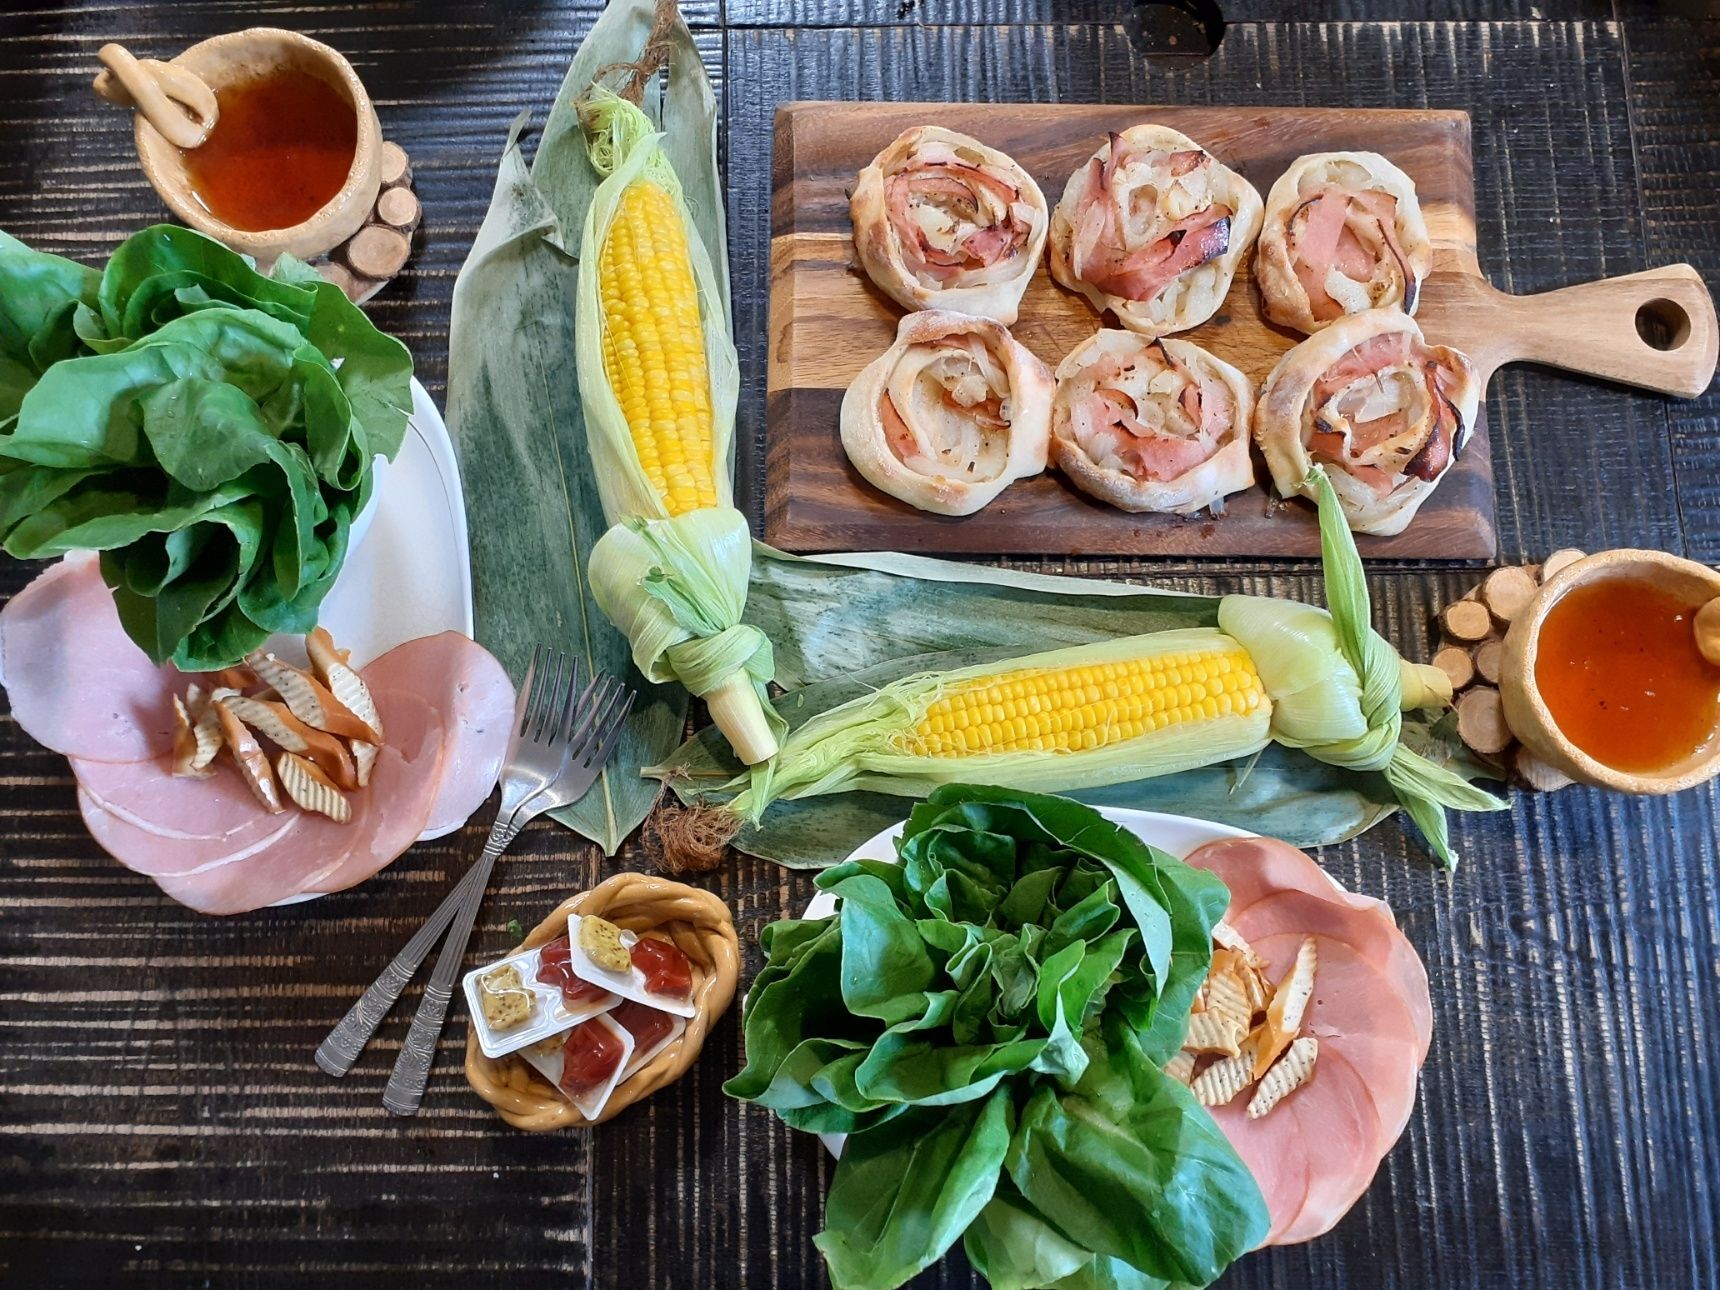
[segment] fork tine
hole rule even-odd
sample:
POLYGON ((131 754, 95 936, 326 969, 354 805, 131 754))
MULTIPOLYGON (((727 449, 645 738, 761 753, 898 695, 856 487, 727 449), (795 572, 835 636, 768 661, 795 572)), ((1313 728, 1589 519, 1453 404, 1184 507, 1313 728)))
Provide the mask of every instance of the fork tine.
POLYGON ((567 747, 580 697, 578 657, 574 656, 571 661, 567 687, 562 697, 554 728, 551 732, 550 742, 561 747, 567 747))
POLYGON ((611 711, 600 745, 586 762, 588 766, 600 768, 608 761, 626 725, 626 721, 636 697, 635 692, 623 689, 622 702, 611 711))
POLYGON ((563 677, 566 661, 565 652, 558 650, 551 652, 551 665, 546 684, 542 690, 542 700, 535 713, 531 737, 534 742, 546 743, 554 719, 559 709, 564 682, 563 677))
POLYGON ((615 712, 620 708, 631 704, 632 694, 617 680, 610 678, 613 683, 604 696, 602 704, 592 715, 587 736, 574 752, 573 760, 582 765, 589 765, 593 753, 612 732, 612 724, 615 712))
POLYGON ((579 719, 570 737, 570 743, 573 750, 572 756, 577 759, 589 742, 598 719, 609 699, 615 680, 607 673, 601 673, 581 698, 579 719))
POLYGON ((539 667, 544 646, 534 645, 528 667, 517 698, 516 726, 513 735, 516 741, 524 736, 529 726, 529 719, 532 709, 536 677, 539 667))

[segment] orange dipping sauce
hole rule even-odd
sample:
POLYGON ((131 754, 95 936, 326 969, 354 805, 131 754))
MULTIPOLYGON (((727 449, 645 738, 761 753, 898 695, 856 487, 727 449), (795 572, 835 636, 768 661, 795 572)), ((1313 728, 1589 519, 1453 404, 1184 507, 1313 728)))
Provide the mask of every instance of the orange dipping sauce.
POLYGON ((1720 721, 1720 669, 1707 662, 1697 648, 1692 623, 1697 607, 1662 589, 1626 578, 1604 578, 1573 588, 1545 615, 1538 638, 1534 683, 1563 735, 1580 749, 1606 766, 1631 773, 1654 773, 1678 766, 1713 741, 1720 721))
POLYGON ((307 72, 283 67, 254 80, 235 83, 217 91, 218 117, 214 128, 200 148, 181 150, 195 194, 211 215, 237 230, 256 232, 291 227, 307 220, 338 194, 351 169, 357 149, 357 116, 353 106, 338 88, 307 72))

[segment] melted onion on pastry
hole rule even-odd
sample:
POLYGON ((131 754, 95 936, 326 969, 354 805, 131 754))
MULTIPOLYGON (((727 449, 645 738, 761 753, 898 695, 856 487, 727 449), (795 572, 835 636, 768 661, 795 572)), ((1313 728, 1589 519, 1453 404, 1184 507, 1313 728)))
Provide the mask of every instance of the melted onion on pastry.
POLYGON ((844 396, 840 418, 842 445, 854 467, 875 487, 922 510, 953 516, 973 514, 994 499, 1011 481, 1040 473, 1046 465, 1053 380, 1047 367, 996 321, 948 311, 924 311, 904 316, 894 344, 859 374, 844 396))
POLYGON ((1454 348, 1427 345, 1416 322, 1396 309, 1378 309, 1343 317, 1286 353, 1268 376, 1255 417, 1255 433, 1281 496, 1312 495, 1305 481, 1312 461, 1326 467, 1352 530, 1381 536, 1400 533, 1456 460, 1474 426, 1482 388, 1469 358, 1454 348))
POLYGON ((1299 157, 1271 188, 1256 257, 1255 276, 1270 320, 1312 334, 1344 316, 1390 306, 1414 314, 1421 282, 1429 271, 1433 252, 1412 180, 1386 158, 1372 152, 1333 152, 1299 157))
POLYGON ((1108 309, 1130 330, 1152 338, 1197 326, 1218 310, 1243 256, 1261 228, 1262 202, 1252 186, 1186 136, 1162 126, 1141 125, 1113 135, 1070 179, 1051 219, 1049 267, 1058 282, 1086 296, 1100 313, 1108 309))
POLYGON ((1051 460, 1082 490, 1125 511, 1191 514, 1207 506, 1222 513, 1224 497, 1254 483, 1249 433, 1255 401, 1251 384, 1240 371, 1190 342, 1168 339, 1149 340, 1126 331, 1102 330, 1067 356, 1057 370, 1057 389, 1052 412, 1051 460))
POLYGON ((1013 323, 1023 294, 1039 262, 1044 246, 1048 217, 1046 199, 1032 178, 1008 156, 960 132, 924 125, 904 131, 861 172, 849 202, 855 243, 862 266, 876 286, 908 309, 949 308, 1013 323))

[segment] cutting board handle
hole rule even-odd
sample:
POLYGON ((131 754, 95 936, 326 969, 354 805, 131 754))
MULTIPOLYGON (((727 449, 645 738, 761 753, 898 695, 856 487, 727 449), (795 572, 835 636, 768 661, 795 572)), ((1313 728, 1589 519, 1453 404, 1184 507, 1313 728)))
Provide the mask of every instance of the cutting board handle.
POLYGON ((1500 293, 1477 278, 1470 280, 1477 289, 1463 311, 1468 342, 1452 341, 1471 356, 1486 375, 1506 363, 1524 361, 1548 365, 1689 399, 1704 394, 1714 376, 1720 351, 1720 333, 1713 300, 1699 273, 1688 264, 1676 264, 1528 296, 1500 293))

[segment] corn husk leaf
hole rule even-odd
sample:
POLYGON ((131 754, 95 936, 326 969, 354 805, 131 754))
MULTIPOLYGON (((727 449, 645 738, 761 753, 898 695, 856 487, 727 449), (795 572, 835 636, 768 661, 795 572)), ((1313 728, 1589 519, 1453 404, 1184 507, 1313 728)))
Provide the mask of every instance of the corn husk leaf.
MULTIPOLYGON (((636 59, 650 29, 653 7, 647 0, 617 0, 606 8, 574 57, 529 171, 518 143, 526 118, 517 119, 503 154, 491 207, 455 287, 451 324, 447 421, 460 458, 470 524, 477 637, 518 677, 535 642, 571 649, 586 672, 630 673, 628 643, 605 619, 584 580, 587 558, 607 527, 587 443, 581 398, 568 367, 578 344, 573 313, 580 270, 575 258, 584 217, 601 179, 591 165, 574 102, 601 66, 636 59)), ((626 680, 640 692, 616 752, 594 790, 554 816, 612 854, 647 814, 659 791, 638 770, 669 755, 681 736, 688 700, 679 687, 649 683, 634 671, 626 680)), ((727 294, 721 196, 715 161, 716 104, 689 32, 677 22, 665 94, 649 88, 644 107, 664 128, 663 146, 679 176, 725 302, 727 294)))

